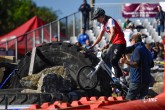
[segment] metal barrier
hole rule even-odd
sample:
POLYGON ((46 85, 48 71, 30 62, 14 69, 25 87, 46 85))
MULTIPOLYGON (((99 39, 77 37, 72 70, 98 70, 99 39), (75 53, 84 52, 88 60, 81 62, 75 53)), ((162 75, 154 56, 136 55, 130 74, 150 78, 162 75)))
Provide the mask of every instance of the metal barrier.
MULTIPOLYGON (((16 59, 16 62, 20 57, 21 56, 17 53, 21 53, 21 55, 23 55, 32 50, 32 48, 40 45, 44 43, 52 42, 53 41, 53 37, 54 35, 58 36, 58 40, 62 42, 68 40, 66 41, 70 40, 70 37, 73 36, 78 36, 79 33, 82 26, 82 17, 81 12, 76 12, 72 14, 60 19, 49 23, 45 25, 27 33, 21 36, 17 36, 9 39, 6 39, 4 42, 0 41, 0 54, 2 53, 6 55, 13 53, 16 59), (6 52, 1 52, 1 51, 5 51, 6 52), (1 49, 3 48, 4 50, 1 49), (11 52, 12 51, 14 52, 11 52)), ((106 14, 111 16, 117 20, 119 22, 124 22, 124 18, 122 16, 121 12, 123 3, 105 3, 107 4, 101 3, 95 3, 93 8, 99 7, 103 8, 106 12, 106 14)), ((132 21, 134 21, 138 18, 133 18, 132 21)), ((90 26, 92 23, 93 22, 90 22, 90 26)), ((148 19, 153 19, 151 18, 146 18, 148 19)), ((141 18, 144 19, 146 19, 145 18, 141 18)), ((150 3, 152 3, 151 1, 150 3)))
POLYGON ((79 35, 82 24, 82 16, 80 12, 77 12, 70 15, 55 21, 49 23, 43 26, 31 31, 26 33, 26 34, 19 36, 14 36, 4 40, 5 41, 0 41, 0 46, 1 50, 0 50, 3 55, 6 55, 13 54, 13 56, 15 56, 16 63, 17 61, 21 55, 25 55, 28 51, 31 51, 33 47, 36 47, 44 43, 48 43, 53 41, 54 34, 56 36, 58 36, 58 41, 60 41, 62 42, 66 40, 70 40, 70 37, 73 36, 78 36, 78 33, 79 35))

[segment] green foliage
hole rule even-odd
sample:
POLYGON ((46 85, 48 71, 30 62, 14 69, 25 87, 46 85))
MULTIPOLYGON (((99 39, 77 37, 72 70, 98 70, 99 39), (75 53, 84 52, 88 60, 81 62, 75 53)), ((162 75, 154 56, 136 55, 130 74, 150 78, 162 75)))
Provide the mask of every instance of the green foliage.
POLYGON ((38 16, 40 18, 44 21, 48 23, 53 21, 57 19, 58 19, 57 13, 59 12, 57 11, 53 11, 52 9, 44 7, 37 7, 35 3, 31 0, 0 0, 0 35, 6 34, 7 33, 19 26, 23 24, 25 22, 34 16, 38 16))
POLYGON ((37 16, 41 16, 39 17, 45 21, 50 21, 55 20, 59 17, 55 14, 58 12, 51 10, 53 9, 50 9, 45 7, 41 7, 37 9, 35 13, 37 16))

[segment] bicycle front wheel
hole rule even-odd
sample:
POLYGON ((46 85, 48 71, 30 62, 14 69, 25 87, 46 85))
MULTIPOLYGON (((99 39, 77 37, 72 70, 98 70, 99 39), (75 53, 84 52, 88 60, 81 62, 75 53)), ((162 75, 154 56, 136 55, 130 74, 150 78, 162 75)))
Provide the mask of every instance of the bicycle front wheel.
POLYGON ((92 74, 95 70, 95 68, 91 66, 85 66, 81 68, 80 69, 77 74, 77 82, 80 88, 84 90, 89 90, 93 89, 97 86, 98 82, 98 80, 97 73, 93 74, 92 74))

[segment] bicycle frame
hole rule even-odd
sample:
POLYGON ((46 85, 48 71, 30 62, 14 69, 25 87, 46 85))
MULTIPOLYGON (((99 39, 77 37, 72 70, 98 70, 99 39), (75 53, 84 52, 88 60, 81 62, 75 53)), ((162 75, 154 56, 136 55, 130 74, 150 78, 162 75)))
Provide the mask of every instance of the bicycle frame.
MULTIPOLYGON (((109 86, 112 87, 113 91, 117 94, 119 95, 121 94, 126 95, 127 91, 128 91, 127 82, 123 82, 126 80, 122 78, 124 77, 119 78, 115 77, 115 72, 111 69, 113 69, 112 65, 108 64, 111 62, 107 63, 104 59, 105 56, 106 58, 106 55, 102 57, 102 53, 103 52, 95 50, 97 51, 91 51, 97 53, 97 56, 100 60, 96 66, 86 65, 79 69, 77 76, 77 81, 79 86, 84 90, 89 90, 94 89, 97 85, 99 81, 98 73, 100 69, 100 68, 104 70, 106 73, 104 74, 108 74, 108 76, 109 86)), ((92 52, 90 51, 86 53, 92 52)), ((101 80, 100 81, 101 83, 101 80)))
MULTIPOLYGON (((99 56, 100 60, 98 64, 94 67, 95 69, 96 70, 90 73, 92 74, 87 74, 90 76, 87 76, 91 79, 93 75, 95 75, 100 68, 100 67, 106 71, 106 72, 109 76, 110 77, 111 77, 114 82, 118 79, 115 77, 115 73, 113 73, 113 72, 110 68, 104 61, 101 56, 100 54, 99 56), (115 79, 114 80, 114 78, 115 78, 115 79)), ((125 84, 123 84, 124 83, 119 80, 121 79, 117 80, 122 83, 123 85, 124 86, 128 88, 125 84)))
POLYGON ((101 58, 99 63, 95 66, 95 71, 91 73, 93 74, 90 75, 91 78, 94 74, 95 76, 95 72, 96 74, 97 72, 100 68, 100 67, 104 69, 107 73, 109 76, 110 77, 112 77, 112 75, 115 75, 105 62, 104 62, 102 58, 101 58))
POLYGON ((100 58, 100 59, 99 63, 94 67, 95 69, 95 71, 91 71, 91 75, 90 72, 87 77, 89 77, 91 79, 93 75, 95 75, 100 68, 100 67, 104 69, 107 73, 109 76, 109 77, 113 77, 110 75, 115 75, 112 71, 104 61, 101 56, 102 53, 97 53, 100 55, 96 56, 100 58))

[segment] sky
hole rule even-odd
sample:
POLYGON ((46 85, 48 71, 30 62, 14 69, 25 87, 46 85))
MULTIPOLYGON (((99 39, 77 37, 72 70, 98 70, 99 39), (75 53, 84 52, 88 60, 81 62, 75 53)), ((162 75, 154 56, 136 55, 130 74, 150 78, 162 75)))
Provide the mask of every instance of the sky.
MULTIPOLYGON (((60 11, 59 18, 62 18, 74 13, 78 11, 79 6, 80 6, 82 2, 83 4, 83 0, 31 0, 36 3, 37 6, 42 7, 44 6, 49 8, 53 9, 53 11, 61 10, 60 11)), ((117 17, 122 17, 120 16, 116 16, 120 14, 119 12, 119 14, 113 13, 115 14, 110 13, 110 11, 109 10, 114 7, 113 6, 117 7, 115 6, 120 6, 120 7, 116 9, 121 10, 121 5, 118 4, 121 3, 136 3, 143 2, 154 3, 158 2, 157 3, 161 1, 165 1, 163 0, 95 0, 96 5, 97 7, 101 7, 105 9, 105 12, 109 14, 113 17, 113 15, 117 17), (106 3, 106 5, 102 5, 102 4, 106 3), (101 4, 101 5, 97 5, 100 4, 101 4)), ((90 0, 87 0, 87 3, 90 3, 90 0)))

